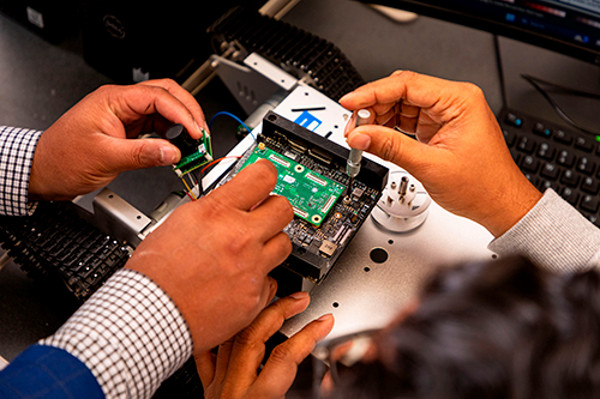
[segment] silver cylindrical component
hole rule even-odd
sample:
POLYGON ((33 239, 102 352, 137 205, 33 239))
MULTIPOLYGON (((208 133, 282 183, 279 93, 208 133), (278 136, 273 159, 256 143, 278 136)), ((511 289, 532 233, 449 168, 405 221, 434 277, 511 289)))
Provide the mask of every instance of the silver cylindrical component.
MULTIPOLYGON (((352 178, 356 177, 360 171, 362 156, 363 151, 355 149, 351 149, 347 163, 347 174, 352 178)), ((368 109, 361 109, 357 112, 356 123, 356 127, 364 125, 370 123, 371 113, 368 109)))
POLYGON ((369 123, 370 121, 371 116, 371 112, 367 109, 361 109, 357 112, 356 127, 361 126, 369 123))
POLYGON ((405 176, 404 175, 401 179, 399 188, 398 192, 400 196, 400 197, 404 197, 406 195, 408 188, 408 178, 405 176))

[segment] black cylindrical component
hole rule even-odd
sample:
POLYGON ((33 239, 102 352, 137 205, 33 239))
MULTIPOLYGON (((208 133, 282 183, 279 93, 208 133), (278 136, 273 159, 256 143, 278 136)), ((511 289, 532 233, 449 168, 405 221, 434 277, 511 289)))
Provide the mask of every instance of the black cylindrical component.
POLYGON ((180 124, 175 124, 167 130, 164 137, 174 145, 181 151, 182 157, 189 155, 197 151, 199 143, 191 137, 185 128, 180 124))

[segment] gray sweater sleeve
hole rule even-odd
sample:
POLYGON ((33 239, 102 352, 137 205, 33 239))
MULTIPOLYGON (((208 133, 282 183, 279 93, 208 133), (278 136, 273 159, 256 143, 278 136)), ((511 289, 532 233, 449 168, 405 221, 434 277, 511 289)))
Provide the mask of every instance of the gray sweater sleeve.
POLYGON ((504 234, 492 241, 489 245, 489 249, 501 256, 516 254, 523 254, 539 265, 550 270, 562 272, 580 270, 598 266, 600 262, 600 230, 577 211, 552 190, 548 189, 538 203, 516 224, 504 234))

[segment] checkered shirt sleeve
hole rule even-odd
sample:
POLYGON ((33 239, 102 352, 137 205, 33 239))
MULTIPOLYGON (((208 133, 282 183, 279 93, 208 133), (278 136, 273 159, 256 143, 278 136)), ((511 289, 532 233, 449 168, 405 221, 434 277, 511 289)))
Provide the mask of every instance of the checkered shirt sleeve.
POLYGON ((39 342, 43 345, 48 345, 64 349, 81 360, 92 372, 97 379, 107 398, 150 398, 162 382, 181 366, 191 356, 193 347, 191 336, 184 318, 170 297, 155 283, 149 278, 133 270, 122 269, 117 272, 53 335, 39 342))
POLYGON ((29 181, 33 156, 38 140, 42 133, 42 131, 28 129, 0 126, 0 214, 10 216, 24 216, 32 213, 35 208, 35 203, 28 203, 28 197, 29 181))

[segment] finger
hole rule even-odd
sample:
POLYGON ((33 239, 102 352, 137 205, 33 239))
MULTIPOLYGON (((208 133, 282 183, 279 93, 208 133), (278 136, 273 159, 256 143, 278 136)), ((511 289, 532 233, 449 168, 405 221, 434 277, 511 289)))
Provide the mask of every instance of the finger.
POLYGON ((118 118, 126 124, 137 122, 141 116, 148 116, 157 113, 166 119, 174 123, 182 124, 188 131, 192 137, 198 138, 202 136, 202 131, 200 125, 201 121, 197 121, 188 107, 166 89, 162 87, 144 84, 142 85, 126 86, 122 88, 121 95, 116 101, 113 101, 113 111, 118 118))
POLYGON ((417 129, 418 123, 419 122, 417 118, 413 117, 408 117, 401 115, 400 114, 399 120, 397 125, 403 133, 404 132, 412 134, 415 134, 417 129))
POLYGON ((257 232, 257 237, 259 241, 263 242, 268 240, 284 229, 292 220, 294 216, 294 211, 288 199, 282 196, 272 195, 251 211, 250 216, 257 222, 253 224, 260 227, 260 231, 257 232))
POLYGON ((121 139, 103 135, 102 139, 106 140, 105 151, 103 158, 104 165, 107 165, 108 172, 114 173, 118 173, 129 170, 133 170, 158 166, 162 166, 174 164, 180 159, 181 155, 179 149, 165 140, 161 139, 121 139))
POLYGON ((399 71, 391 76, 367 84, 344 96, 340 101, 343 107, 353 110, 368 107, 375 107, 379 104, 387 105, 404 100, 414 106, 428 109, 443 122, 453 120, 457 115, 457 111, 448 106, 454 102, 460 103, 464 98, 466 85, 462 83, 449 81, 408 71, 399 71))
POLYGON ((299 332, 285 342, 274 349, 254 385, 257 389, 258 397, 283 397, 291 386, 296 376, 298 365, 310 354, 317 342, 325 337, 332 330, 334 323, 334 319, 332 315, 328 314, 310 323, 299 332))
MULTIPOLYGON (((150 80, 139 84, 161 87, 165 89, 185 105, 191 113, 195 121, 209 133, 208 125, 201 107, 194 97, 186 90, 178 84, 173 79, 159 79, 157 80, 150 80)), ((202 135, 198 136, 193 135, 192 138, 199 139, 202 135)))
POLYGON ((209 351, 205 351, 194 355, 194 358, 196 365, 197 370, 203 386, 205 390, 212 382, 215 376, 216 356, 209 351))
POLYGON ((292 245, 290 240, 286 233, 280 232, 269 240, 264 244, 261 256, 262 256, 263 262, 266 266, 266 271, 269 272, 284 262, 291 253, 292 249, 292 245))
POLYGON ((258 203, 266 199, 274 188, 277 181, 277 170, 271 162, 266 160, 260 160, 246 167, 241 171, 231 180, 213 192, 211 195, 214 199, 226 203, 243 210, 248 211, 258 203))
POLYGON ((232 351, 234 338, 231 338, 219 346, 218 348, 215 365, 215 369, 213 381, 214 381, 220 384, 225 380, 227 373, 231 352, 232 351))
POLYGON ((432 153, 437 149, 428 146, 390 128, 371 125, 361 127, 354 130, 349 136, 348 143, 351 147, 370 152, 385 160, 390 161, 406 169, 410 172, 420 166, 425 164, 436 155, 432 153))
POLYGON ((245 329, 236 336, 230 359, 230 366, 228 372, 227 378, 232 380, 245 387, 249 386, 255 381, 258 369, 263 359, 265 352, 265 342, 280 329, 285 320, 305 310, 311 300, 306 292, 301 292, 288 297, 281 299, 262 311, 252 324, 245 329))

